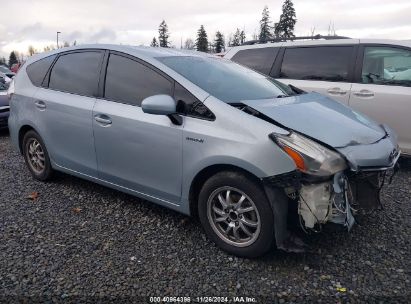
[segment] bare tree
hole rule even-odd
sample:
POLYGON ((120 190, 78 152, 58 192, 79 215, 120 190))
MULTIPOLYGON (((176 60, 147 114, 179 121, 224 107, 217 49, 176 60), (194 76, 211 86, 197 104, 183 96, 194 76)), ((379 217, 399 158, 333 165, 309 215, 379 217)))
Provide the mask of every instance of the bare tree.
POLYGON ((29 56, 31 56, 36 53, 36 50, 35 49, 31 44, 28 48, 28 52, 29 56))
POLYGON ((184 49, 186 49, 193 50, 195 47, 194 41, 190 38, 187 38, 184 43, 184 49))

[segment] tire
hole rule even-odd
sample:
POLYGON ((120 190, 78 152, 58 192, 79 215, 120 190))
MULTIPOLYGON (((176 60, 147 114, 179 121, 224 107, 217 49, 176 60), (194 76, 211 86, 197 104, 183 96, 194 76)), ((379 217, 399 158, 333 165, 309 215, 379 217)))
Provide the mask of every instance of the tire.
POLYGON ((270 250, 275 239, 274 234, 274 222, 273 213, 270 204, 262 187, 258 182, 240 172, 230 171, 225 171, 216 174, 207 180, 204 184, 199 194, 198 209, 200 220, 205 231, 209 238, 225 251, 236 256, 251 258, 261 256, 270 250))
POLYGON ((23 144, 22 149, 25 162, 30 172, 35 179, 42 181, 47 181, 52 177, 53 171, 47 150, 43 141, 37 132, 30 130, 24 135, 23 140, 23 144))

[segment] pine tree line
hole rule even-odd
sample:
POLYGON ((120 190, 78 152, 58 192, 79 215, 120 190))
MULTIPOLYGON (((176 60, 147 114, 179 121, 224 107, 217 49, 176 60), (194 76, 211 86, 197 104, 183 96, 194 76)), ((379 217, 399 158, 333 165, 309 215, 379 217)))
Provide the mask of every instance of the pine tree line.
MULTIPOLYGON (((262 13, 262 17, 259 23, 260 25, 259 34, 254 34, 253 38, 261 41, 265 41, 272 38, 276 38, 287 39, 295 37, 294 32, 294 28, 297 20, 295 11, 292 0, 285 0, 282 6, 282 12, 280 16, 279 21, 273 24, 270 17, 269 8, 265 6, 262 13)), ((195 40, 188 38, 180 47, 187 49, 195 49, 198 51, 220 53, 225 51, 226 43, 224 35, 218 30, 213 39, 209 40, 205 27, 201 25, 197 32, 197 36, 195 40)), ((163 19, 158 28, 158 37, 153 37, 150 46, 155 47, 171 47, 170 34, 166 21, 163 19)), ((244 43, 246 39, 246 35, 245 30, 241 30, 237 27, 234 34, 229 35, 227 46, 238 46, 244 43)), ((18 53, 14 51, 10 54, 8 62, 9 66, 20 61, 18 53)), ((29 45, 28 53, 30 56, 39 51, 29 45)), ((44 51, 56 49, 53 45, 44 47, 44 51)), ((1 58, 0 63, 6 64, 5 58, 1 58)), ((64 42, 63 47, 69 46, 69 42, 64 42)), ((76 40, 73 44, 76 45, 76 40)))

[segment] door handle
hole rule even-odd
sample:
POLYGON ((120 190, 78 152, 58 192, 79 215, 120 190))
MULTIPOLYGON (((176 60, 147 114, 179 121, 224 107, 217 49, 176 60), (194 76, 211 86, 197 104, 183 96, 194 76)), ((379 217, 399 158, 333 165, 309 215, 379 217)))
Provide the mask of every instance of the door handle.
POLYGON ((335 88, 331 88, 327 90, 328 93, 332 95, 343 95, 347 94, 347 91, 343 90, 342 89, 338 87, 333 87, 335 88))
POLYGON ((104 115, 97 115, 95 116, 94 117, 95 121, 96 121, 105 126, 113 124, 112 123, 112 122, 110 118, 108 116, 104 115))
POLYGON ((362 90, 358 92, 354 92, 353 94, 358 97, 373 97, 374 95, 374 93, 368 90, 362 90))
POLYGON ((36 103, 34 103, 37 108, 41 110, 47 109, 46 108, 46 103, 45 105, 44 101, 38 100, 36 101, 34 102, 36 103))

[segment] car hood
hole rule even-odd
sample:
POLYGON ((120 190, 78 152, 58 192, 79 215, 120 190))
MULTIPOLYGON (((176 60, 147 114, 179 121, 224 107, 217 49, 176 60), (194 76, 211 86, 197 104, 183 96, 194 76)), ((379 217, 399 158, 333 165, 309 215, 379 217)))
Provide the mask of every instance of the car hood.
POLYGON ((384 128, 365 116, 338 102, 317 93, 309 93, 300 95, 282 98, 242 101, 242 103, 254 109, 287 128, 294 130, 335 148, 341 148, 349 146, 362 145, 366 145, 374 143, 386 136, 384 128))

